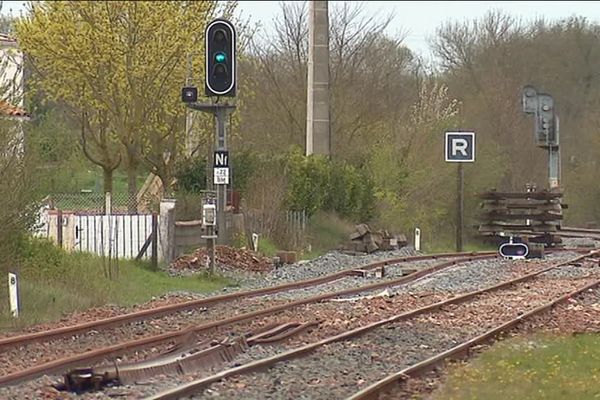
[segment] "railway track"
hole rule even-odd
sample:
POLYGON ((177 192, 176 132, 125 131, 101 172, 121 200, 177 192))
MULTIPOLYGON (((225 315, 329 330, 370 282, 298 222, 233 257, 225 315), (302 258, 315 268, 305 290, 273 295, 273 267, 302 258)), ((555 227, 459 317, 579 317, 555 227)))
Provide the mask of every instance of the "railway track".
POLYGON ((222 371, 153 395, 150 399, 172 399, 187 396, 217 395, 221 398, 294 398, 301 393, 305 398, 318 399, 376 396, 386 384, 380 382, 395 381, 376 366, 385 365, 393 371, 395 365, 407 365, 404 369, 391 375, 398 378, 413 367, 415 371, 428 365, 424 360, 437 360, 458 353, 511 328, 527 317, 540 313, 557 303, 600 284, 600 271, 596 268, 586 269, 582 264, 597 267, 597 260, 589 261, 598 254, 593 252, 481 290, 458 295, 448 299, 407 311, 265 358, 256 359, 243 365, 222 371), (577 278, 551 277, 551 272, 575 264, 590 274, 577 278), (442 351, 435 352, 435 343, 439 344, 442 351), (366 383, 378 381, 372 388, 366 383), (255 372, 270 367, 269 372, 255 372), (505 301, 506 308, 497 307, 505 301), (471 338, 465 343, 464 336, 471 338))
POLYGON ((449 360, 465 358, 471 355, 472 349, 490 342, 502 334, 511 330, 525 320, 549 311, 552 307, 600 286, 600 281, 595 280, 590 283, 539 306, 517 317, 496 326, 447 350, 438 353, 424 360, 391 374, 348 397, 347 400, 403 399, 402 385, 407 383, 411 379, 417 378, 434 369, 441 367, 449 360))
POLYGON ((229 302, 246 298, 257 297, 292 290, 321 285, 351 276, 355 276, 357 270, 372 270, 390 265, 428 260, 434 260, 444 258, 460 258, 474 256, 493 256, 495 252, 466 252, 462 253, 444 253, 432 255, 393 258, 386 260, 369 264, 359 268, 351 268, 321 277, 278 285, 254 290, 244 291, 174 304, 140 311, 54 329, 0 338, 0 352, 8 348, 25 345, 29 343, 76 335, 95 330, 105 329, 168 315, 179 312, 201 308, 212 305, 229 302))
POLYGON ((600 229, 591 229, 571 227, 561 227, 561 229, 555 234, 562 237, 573 238, 588 238, 596 240, 600 240, 600 229))
MULTIPOLYGON (((314 303, 341 296, 348 296, 393 285, 400 285, 434 273, 457 264, 478 260, 497 258, 495 254, 489 252, 481 254, 459 254, 458 258, 451 254, 429 256, 407 257, 370 264, 360 270, 368 271, 384 266, 408 261, 433 260, 450 257, 451 261, 444 261, 402 277, 337 291, 329 292, 290 301, 283 301, 271 307, 261 307, 226 318, 220 318, 213 320, 206 320, 198 325, 189 326, 185 328, 147 336, 141 339, 125 341, 119 340, 115 345, 109 337, 103 341, 99 340, 97 331, 93 331, 92 342, 96 341, 97 348, 64 356, 68 347, 77 343, 86 349, 93 344, 82 342, 82 338, 71 336, 58 346, 46 340, 83 331, 87 333, 92 326, 106 328, 117 322, 113 319, 84 324, 85 330, 80 326, 71 327, 73 331, 62 328, 56 331, 42 332, 28 335, 5 338, 2 357, 6 360, 4 375, 0 377, 0 385, 11 385, 44 374, 62 372, 67 368, 72 368, 104 360, 110 357, 117 357, 131 351, 149 347, 178 345, 193 336, 212 331, 307 304, 314 303), (64 357, 55 358, 41 357, 39 352, 46 352, 54 346, 64 357), (24 347, 44 342, 38 351, 23 351, 24 347), (24 354, 32 353, 32 366, 22 367, 26 363, 24 354), (15 365, 15 357, 21 366, 15 365), (7 352, 10 346, 13 353, 7 352)), ((270 294, 334 281, 356 273, 357 268, 321 278, 265 289, 270 294)), ((264 289, 247 292, 190 302, 196 306, 236 300, 264 295, 264 289)), ((160 309, 153 313, 149 310, 116 318, 119 323, 129 322, 158 315, 164 315, 165 309, 160 309)), ((192 304, 180 304, 175 307, 168 305, 168 309, 184 310, 192 304)), ((147 327, 142 326, 141 330, 145 332, 147 327)))
MULTIPOLYGON (((231 327, 235 326, 238 335, 277 330, 287 324, 290 331, 272 333, 274 343, 287 338, 287 343, 280 344, 280 349, 306 344, 310 340, 326 338, 335 328, 339 331, 350 326, 356 328, 362 323, 375 321, 377 316, 394 315, 400 306, 409 309, 421 307, 444 297, 429 296, 413 299, 410 295, 398 296, 395 302, 375 300, 363 307, 356 307, 351 297, 356 295, 373 293, 384 288, 401 287, 420 278, 429 279, 443 275, 449 267, 496 258, 496 254, 489 253, 475 253, 428 256, 407 257, 370 264, 361 268, 344 271, 344 275, 335 274, 340 279, 374 270, 387 264, 390 269, 396 260, 409 261, 438 260, 435 265, 421 269, 407 276, 307 297, 289 301, 263 300, 265 307, 229 317, 206 321, 199 325, 125 342, 118 341, 109 345, 100 345, 95 349, 55 359, 48 359, 31 351, 25 351, 33 342, 7 349, 15 354, 32 354, 36 359, 35 365, 16 367, 14 363, 9 366, 9 372, 0 377, 0 385, 5 386, 27 381, 44 374, 65 373, 67 369, 110 362, 117 357, 126 364, 127 360, 136 370, 136 362, 153 359, 161 354, 177 352, 190 342, 215 339, 232 334, 231 327), (320 321, 303 321, 307 315, 320 315, 320 312, 336 321, 338 325, 320 321), (292 336, 300 332, 304 334, 300 337, 292 336), (353 319, 352 324, 346 323, 346 319, 353 319), (345 303, 336 303, 341 299, 345 303), (306 334, 308 328, 313 330, 306 334)), ((544 265, 530 262, 522 266, 508 263, 506 269, 511 265, 521 274, 525 271, 540 270, 544 265)), ((282 285, 270 294, 284 295, 292 285, 282 285)), ((77 343, 80 337, 71 337, 63 340, 77 343)), ((327 277, 318 278, 326 283, 335 281, 327 277)), ((307 287, 307 281, 298 282, 298 287, 307 287)), ((43 344, 44 349, 52 348, 53 342, 43 344)), ((101 331, 90 331, 95 338, 101 331)), ((7 357, 11 354, 4 351, 3 356, 7 357)), ((231 300, 225 300, 222 304, 227 305, 231 300)), ((65 349, 59 348, 63 353, 68 354, 65 349)), ((260 297, 249 294, 248 298, 260 297)), ((221 296, 231 299, 231 295, 221 296)))

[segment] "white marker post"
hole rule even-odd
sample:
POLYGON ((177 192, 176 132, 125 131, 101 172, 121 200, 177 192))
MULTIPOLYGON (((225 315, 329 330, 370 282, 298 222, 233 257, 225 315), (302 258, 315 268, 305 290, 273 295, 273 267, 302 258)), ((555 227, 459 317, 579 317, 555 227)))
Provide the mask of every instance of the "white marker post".
POLYGON ((12 273, 8 274, 9 293, 10 311, 16 319, 19 315, 18 289, 17 279, 17 275, 12 273))
POLYGON ((415 228, 415 232, 414 243, 415 251, 420 251, 421 243, 421 232, 419 228, 415 228))
POLYGON ((258 250, 258 245, 259 235, 255 233, 253 233, 252 236, 253 249, 256 253, 258 250))

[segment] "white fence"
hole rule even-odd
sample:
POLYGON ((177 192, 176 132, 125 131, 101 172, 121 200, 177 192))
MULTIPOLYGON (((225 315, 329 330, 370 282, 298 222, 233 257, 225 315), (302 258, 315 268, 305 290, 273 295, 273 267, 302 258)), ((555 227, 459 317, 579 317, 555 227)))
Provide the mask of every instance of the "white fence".
POLYGON ((56 242, 68 251, 82 251, 113 258, 136 258, 142 249, 146 247, 142 258, 151 259, 153 250, 149 242, 153 227, 153 216, 148 214, 128 215, 90 215, 70 213, 60 213, 53 210, 43 210, 41 217, 39 227, 35 234, 39 236, 46 237, 56 242))

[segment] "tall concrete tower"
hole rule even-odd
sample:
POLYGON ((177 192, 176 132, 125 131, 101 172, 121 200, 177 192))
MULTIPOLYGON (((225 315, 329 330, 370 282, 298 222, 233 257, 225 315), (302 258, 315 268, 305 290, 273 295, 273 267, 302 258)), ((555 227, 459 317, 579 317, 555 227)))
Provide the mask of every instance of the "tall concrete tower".
POLYGON ((329 156, 331 151, 330 120, 329 78, 329 48, 328 17, 328 1, 309 1, 309 42, 308 65, 307 104, 306 155, 317 154, 329 156))

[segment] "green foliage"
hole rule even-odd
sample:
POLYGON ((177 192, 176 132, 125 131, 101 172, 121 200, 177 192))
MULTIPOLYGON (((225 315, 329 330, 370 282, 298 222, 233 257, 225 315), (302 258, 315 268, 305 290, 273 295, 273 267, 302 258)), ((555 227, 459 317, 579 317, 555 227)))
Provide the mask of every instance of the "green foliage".
POLYGON ((16 255, 22 239, 35 224, 40 198, 38 188, 40 179, 35 175, 37 163, 33 154, 23 152, 24 145, 21 133, 17 123, 0 118, 0 227, 0 272, 6 272, 6 268, 14 268, 17 262, 16 255))
MULTIPOLYGON (((206 189, 206 184, 207 160, 203 157, 196 157, 191 159, 184 159, 177 163, 175 174, 178 190, 189 193, 199 193, 206 189)), ((249 151, 241 150, 242 151, 230 153, 230 161, 232 188, 237 191, 242 192, 247 190, 250 177, 256 172, 257 165, 259 162, 259 158, 257 154, 249 151)))
MULTIPOLYGON (((161 178, 167 192, 171 189, 173 168, 184 145, 183 128, 186 110, 180 100, 181 87, 189 73, 187 60, 190 55, 193 76, 202 75, 203 65, 200 57, 194 57, 202 52, 203 34, 206 23, 217 11, 229 16, 235 7, 235 2, 226 2, 218 5, 211 1, 179 2, 121 1, 67 2, 42 1, 32 3, 27 15, 16 22, 15 29, 19 44, 33 66, 30 89, 66 106, 82 127, 82 147, 87 158, 106 172, 105 186, 110 189, 110 173, 120 165, 124 166, 134 177, 140 164, 144 164, 161 178), (163 157, 166 151, 171 157, 163 157)), ((204 129, 204 124, 199 124, 199 129, 204 129)))
POLYGON ((566 337, 541 336, 518 338, 497 344, 473 361, 470 365, 462 366, 451 371, 448 379, 441 389, 434 393, 432 399, 487 399, 491 400, 516 399, 548 400, 571 399, 598 399, 598 377, 600 373, 600 336, 589 334, 566 337))
POLYGON ((395 128, 395 135, 372 146, 368 158, 368 164, 373 183, 378 209, 378 224, 389 229, 408 232, 419 226, 424 233, 438 239, 440 234, 449 233, 448 222, 453 220, 454 201, 456 194, 455 169, 451 168, 444 161, 442 155, 444 131, 456 126, 459 103, 449 95, 447 87, 433 80, 424 82, 420 87, 418 99, 414 104, 407 119, 395 128))
POLYGON ((258 154, 248 150, 241 150, 241 151, 230 154, 230 159, 232 186, 233 189, 242 193, 246 192, 249 188, 249 183, 252 176, 257 171, 259 160, 258 154))
POLYGON ((335 214, 330 212, 324 212, 320 211, 315 215, 311 219, 308 225, 308 241, 312 250, 308 253, 313 257, 324 253, 332 249, 338 248, 342 244, 346 243, 349 234, 353 231, 354 225, 335 214))
POLYGON ((374 199, 371 180, 366 171, 357 168, 344 161, 332 161, 324 157, 315 155, 305 156, 296 149, 290 152, 286 159, 285 173, 288 178, 288 187, 286 205, 293 210, 305 210, 310 217, 320 210, 335 212, 341 216, 352 219, 367 221, 374 216, 374 199))
POLYGON ((232 246, 238 248, 248 247, 248 239, 245 233, 237 232, 233 235, 232 240, 232 246))
POLYGON ((313 215, 316 211, 322 209, 326 206, 326 202, 330 185, 330 164, 326 158, 321 156, 304 156, 297 149, 290 152, 286 160, 285 173, 288 179, 288 189, 286 203, 291 210, 305 210, 309 215, 313 215))
POLYGON ((373 188, 373 182, 366 169, 360 169, 343 161, 330 163, 330 186, 328 189, 328 193, 325 210, 332 211, 343 217, 363 221, 370 221, 375 215, 375 198, 373 188))
POLYGON ((264 236, 260 236, 258 242, 258 249, 259 253, 267 257, 271 257, 275 256, 279 249, 275 242, 269 238, 264 236))
POLYGON ((20 254, 22 262, 21 272, 28 278, 39 278, 44 277, 51 280, 55 279, 57 280, 69 272, 69 268, 73 266, 67 262, 67 253, 62 249, 53 244, 51 241, 45 239, 27 238, 22 244, 20 254))
POLYGON ((175 178, 176 176, 177 182, 178 190, 189 193, 199 193, 204 190, 206 190, 206 173, 207 163, 205 158, 201 157, 194 157, 196 158, 184 160, 178 163, 176 167, 175 178))

